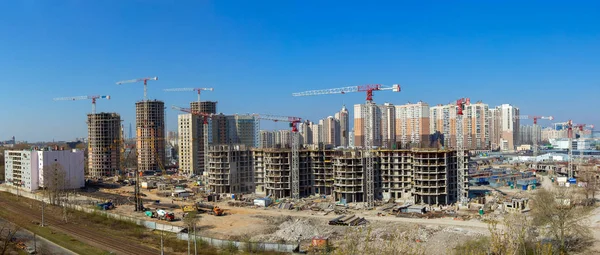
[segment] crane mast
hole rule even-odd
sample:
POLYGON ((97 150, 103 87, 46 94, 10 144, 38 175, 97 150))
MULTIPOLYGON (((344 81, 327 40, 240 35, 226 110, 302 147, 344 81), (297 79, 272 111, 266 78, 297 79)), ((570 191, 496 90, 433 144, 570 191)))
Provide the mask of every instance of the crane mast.
POLYGON ((301 118, 295 117, 289 117, 272 115, 262 114, 257 114, 259 119, 263 119, 267 120, 289 122, 292 129, 292 133, 291 134, 292 138, 291 151, 291 181, 291 195, 292 199, 300 199, 299 168, 299 144, 300 144, 298 131, 297 124, 301 122, 301 118))
POLYGON ((462 98, 457 101, 457 110, 456 131, 457 163, 457 200, 461 203, 467 203, 467 198, 465 195, 465 191, 464 187, 465 177, 464 173, 465 173, 464 165, 465 165, 464 141, 463 116, 463 112, 464 106, 470 103, 470 98, 462 98))
POLYGON ((390 90, 394 92, 401 92, 400 84, 395 84, 391 86, 386 86, 379 84, 370 85, 354 86, 330 89, 316 90, 307 91, 305 92, 293 93, 292 96, 310 96, 332 94, 344 94, 354 92, 366 92, 366 104, 360 116, 365 120, 364 133, 364 150, 363 154, 365 178, 365 204, 368 209, 372 209, 374 206, 375 191, 374 176, 374 161, 372 149, 374 145, 373 132, 375 104, 373 102, 373 91, 390 90))

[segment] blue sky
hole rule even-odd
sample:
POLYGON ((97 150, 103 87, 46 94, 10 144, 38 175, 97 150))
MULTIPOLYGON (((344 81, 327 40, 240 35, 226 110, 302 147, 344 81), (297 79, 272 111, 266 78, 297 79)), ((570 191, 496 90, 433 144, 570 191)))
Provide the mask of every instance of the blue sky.
MULTIPOLYGON (((432 105, 449 102, 461 97, 484 101, 492 106, 509 103, 520 107, 522 114, 554 115, 557 121, 572 119, 577 123, 600 124, 598 96, 600 92, 600 18, 599 1, 522 1, 160 1, 41 1, 0 1, 0 141, 15 135, 20 140, 66 140, 86 136, 86 113, 91 112, 91 101, 55 102, 51 98, 96 94, 111 95, 111 101, 98 101, 98 111, 120 112, 127 130, 129 123, 134 123, 134 102, 143 98, 142 84, 115 85, 116 81, 158 75, 159 80, 149 84, 149 98, 164 100, 167 105, 185 106, 196 98, 194 93, 165 93, 162 89, 182 87, 214 87, 215 91, 203 93, 203 99, 219 101, 218 110, 224 113, 263 113, 296 116, 314 121, 335 113, 344 104, 350 106, 364 101, 364 93, 310 97, 291 97, 292 92, 367 84, 402 84, 402 93, 380 92, 375 94, 375 102, 401 104, 422 100, 432 105)), ((168 109, 168 129, 176 129, 176 111, 168 109)), ((263 122, 265 128, 287 128, 283 123, 276 124, 263 122)))

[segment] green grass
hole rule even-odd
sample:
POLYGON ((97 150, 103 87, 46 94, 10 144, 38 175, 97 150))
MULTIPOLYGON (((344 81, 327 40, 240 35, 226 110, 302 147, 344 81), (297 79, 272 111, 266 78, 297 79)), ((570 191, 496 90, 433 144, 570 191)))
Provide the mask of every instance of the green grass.
POLYGON ((35 233, 40 236, 56 244, 72 251, 78 254, 99 254, 97 255, 109 254, 108 252, 86 244, 66 234, 53 231, 46 227, 35 226, 31 227, 27 227, 28 230, 35 233))

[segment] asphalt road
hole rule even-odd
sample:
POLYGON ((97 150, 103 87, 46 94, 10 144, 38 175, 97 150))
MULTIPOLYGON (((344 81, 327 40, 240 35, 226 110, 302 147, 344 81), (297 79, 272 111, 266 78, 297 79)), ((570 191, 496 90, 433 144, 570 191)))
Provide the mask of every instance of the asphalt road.
MULTIPOLYGON (((34 234, 24 229, 20 229, 16 236, 15 236, 19 241, 23 241, 28 247, 36 248, 38 254, 42 254, 46 255, 53 254, 62 254, 77 255, 71 251, 48 240, 44 238, 39 236, 35 236, 35 243, 34 240, 34 234)), ((5 224, 8 222, 1 218, 0 219, 0 224, 5 224)))

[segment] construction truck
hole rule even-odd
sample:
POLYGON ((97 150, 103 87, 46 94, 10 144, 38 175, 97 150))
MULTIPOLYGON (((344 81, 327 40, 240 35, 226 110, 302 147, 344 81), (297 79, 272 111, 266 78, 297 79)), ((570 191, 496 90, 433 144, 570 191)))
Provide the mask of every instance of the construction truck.
POLYGON ((218 216, 222 216, 225 215, 224 210, 216 206, 208 204, 201 203, 197 203, 196 206, 198 209, 198 210, 202 212, 206 212, 212 215, 218 216))
POLYGON ((197 212, 199 211, 199 207, 198 209, 197 205, 186 205, 182 207, 182 211, 185 213, 193 212, 197 212))
POLYGON ((174 213, 165 211, 160 209, 156 211, 157 217, 155 218, 158 218, 160 220, 170 221, 174 221, 175 219, 174 213))

